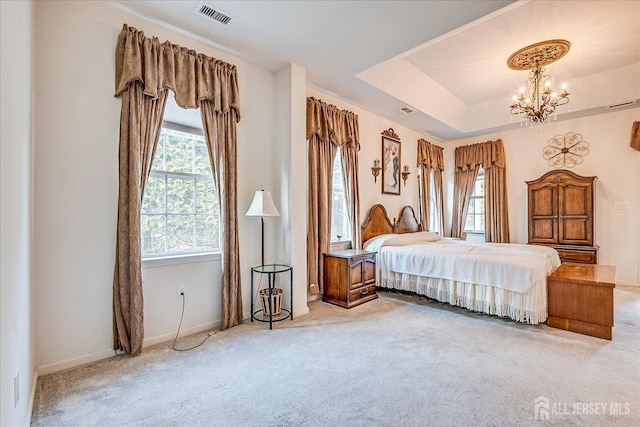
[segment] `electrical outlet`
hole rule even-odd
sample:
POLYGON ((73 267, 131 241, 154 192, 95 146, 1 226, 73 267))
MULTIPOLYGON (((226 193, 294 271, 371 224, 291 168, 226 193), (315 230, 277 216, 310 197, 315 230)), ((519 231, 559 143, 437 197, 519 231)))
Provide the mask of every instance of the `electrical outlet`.
POLYGON ((186 286, 178 286, 177 289, 177 298, 180 299, 183 297, 183 294, 186 298, 186 286))
POLYGON ((19 373, 18 371, 14 377, 14 407, 16 407, 18 403, 19 399, 19 373))
POLYGON ((616 201, 615 200, 613 209, 616 210, 628 210, 629 208, 629 202, 627 201, 616 201))

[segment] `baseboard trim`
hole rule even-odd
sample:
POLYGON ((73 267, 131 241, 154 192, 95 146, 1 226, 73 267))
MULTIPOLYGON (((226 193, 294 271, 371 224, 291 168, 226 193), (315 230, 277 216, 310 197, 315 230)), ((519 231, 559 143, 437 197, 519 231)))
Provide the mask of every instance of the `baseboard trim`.
MULTIPOLYGON (((112 349, 106 349, 100 351, 50 364, 41 366, 36 369, 36 377, 45 375, 93 362, 109 358, 118 354, 118 352, 112 349)), ((181 330, 180 335, 181 337, 209 330, 219 330, 221 325, 221 320, 209 322, 181 330)), ((171 340, 175 338, 176 334, 174 331, 169 333, 143 339, 143 348, 145 348, 171 340)), ((306 315, 310 312, 308 307, 304 307, 294 311, 294 317, 306 315)), ((249 312, 247 312, 242 315, 246 321, 250 318, 249 312)), ((35 385, 32 393, 35 397, 35 385)))
POLYGON ((307 302, 310 302, 322 299, 323 295, 324 294, 316 294, 312 295, 308 295, 307 300, 307 302))
POLYGON ((41 376, 60 371, 74 367, 108 358, 117 354, 114 349, 106 349, 95 352, 46 365, 41 366, 37 368, 37 375, 41 376))
MULTIPOLYGON (((90 363, 109 358, 122 353, 112 349, 106 349, 95 352, 46 365, 41 366, 36 369, 36 377, 46 375, 85 364, 90 363)), ((214 321, 181 330, 181 336, 185 336, 204 331, 214 329, 219 329, 221 321, 214 321)), ((144 339, 143 344, 143 349, 163 342, 171 340, 175 338, 175 332, 165 334, 144 339)))
POLYGON ((305 307, 298 310, 294 310, 294 318, 298 316, 302 316, 308 314, 309 312, 309 308, 307 307, 305 307))
POLYGON ((37 369, 34 369, 33 375, 33 379, 30 392, 29 403, 28 407, 29 411, 28 418, 28 424, 26 425, 31 425, 32 416, 33 412, 34 405, 38 379, 39 378, 38 371, 37 369))

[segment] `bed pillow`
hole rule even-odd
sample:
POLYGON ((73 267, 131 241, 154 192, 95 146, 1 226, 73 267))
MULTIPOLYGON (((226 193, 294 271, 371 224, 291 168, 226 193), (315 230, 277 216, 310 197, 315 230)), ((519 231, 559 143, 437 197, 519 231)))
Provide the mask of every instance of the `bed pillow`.
POLYGON ((385 246, 403 246, 421 243, 435 242, 443 239, 440 235, 430 232, 415 232, 417 233, 394 234, 384 234, 373 238, 367 241, 364 246, 363 249, 371 251, 378 251, 385 246))

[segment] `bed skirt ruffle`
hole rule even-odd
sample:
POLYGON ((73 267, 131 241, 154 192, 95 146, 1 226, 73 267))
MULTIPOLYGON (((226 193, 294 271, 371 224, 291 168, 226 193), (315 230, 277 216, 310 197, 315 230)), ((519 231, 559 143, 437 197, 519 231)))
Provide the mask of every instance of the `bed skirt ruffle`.
POLYGON ((407 291, 426 296, 430 298, 474 311, 501 317, 507 317, 522 323, 535 324, 544 323, 547 319, 547 289, 546 282, 536 284, 526 293, 519 293, 491 286, 479 285, 449 280, 389 272, 386 277, 378 277, 378 287, 407 291))

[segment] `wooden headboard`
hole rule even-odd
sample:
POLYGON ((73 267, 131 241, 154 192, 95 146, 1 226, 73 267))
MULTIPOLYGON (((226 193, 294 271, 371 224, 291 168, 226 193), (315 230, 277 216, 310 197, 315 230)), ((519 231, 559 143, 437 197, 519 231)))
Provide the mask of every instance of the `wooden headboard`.
POLYGON ((363 243, 372 238, 382 234, 401 234, 422 231, 422 227, 417 220, 414 211, 412 207, 408 205, 403 207, 397 221, 391 222, 384 207, 380 204, 376 204, 371 207, 361 227, 361 237, 363 243))

